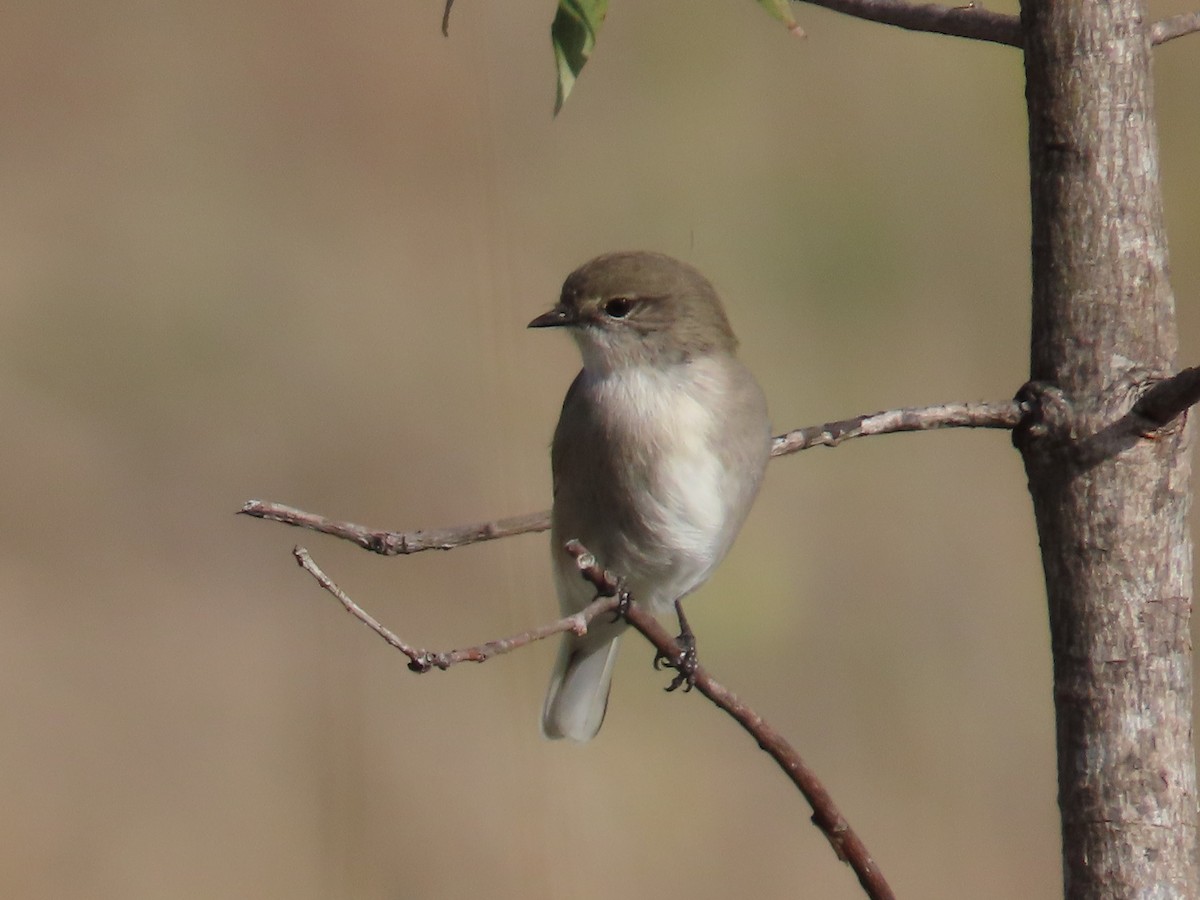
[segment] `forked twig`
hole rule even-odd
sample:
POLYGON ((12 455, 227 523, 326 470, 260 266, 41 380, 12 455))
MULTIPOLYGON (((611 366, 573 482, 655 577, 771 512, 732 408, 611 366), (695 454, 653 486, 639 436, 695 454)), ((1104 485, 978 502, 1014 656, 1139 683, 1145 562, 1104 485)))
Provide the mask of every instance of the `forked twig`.
POLYGON ((293 550, 293 555, 299 564, 353 616, 377 634, 386 642, 409 658, 408 668, 420 674, 435 669, 445 670, 461 662, 481 663, 546 638, 569 631, 579 635, 585 634, 590 623, 599 615, 612 612, 618 605, 616 598, 601 597, 580 612, 506 638, 488 641, 472 647, 445 651, 434 651, 413 647, 383 625, 350 598, 315 562, 305 548, 297 545, 293 550))
MULTIPOLYGON (((364 610, 321 570, 303 547, 294 547, 293 554, 299 564, 353 616, 410 659, 408 667, 415 672, 445 669, 460 662, 483 662, 547 637, 566 632, 585 633, 590 622, 621 607, 624 618, 674 666, 681 665, 681 649, 660 623, 631 597, 617 598, 621 590, 619 578, 598 565, 594 557, 578 541, 571 541, 566 548, 575 559, 582 576, 597 589, 597 599, 581 612, 509 637, 463 649, 440 652, 414 648, 364 610)), ((865 844, 845 819, 822 783, 786 739, 738 697, 713 678, 703 666, 695 666, 693 686, 741 725, 779 766, 813 808, 812 822, 825 835, 838 857, 852 868, 868 897, 874 900, 894 900, 895 896, 865 844)))

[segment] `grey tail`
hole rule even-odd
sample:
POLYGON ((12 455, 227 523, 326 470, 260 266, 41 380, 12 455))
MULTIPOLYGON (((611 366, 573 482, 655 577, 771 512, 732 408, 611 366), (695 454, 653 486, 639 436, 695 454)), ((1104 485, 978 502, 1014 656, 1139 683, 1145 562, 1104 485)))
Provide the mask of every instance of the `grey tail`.
POLYGON ((589 741, 599 730, 605 716, 618 645, 617 637, 596 644, 568 635, 563 639, 544 704, 542 718, 542 734, 549 739, 567 739, 579 742, 589 741))

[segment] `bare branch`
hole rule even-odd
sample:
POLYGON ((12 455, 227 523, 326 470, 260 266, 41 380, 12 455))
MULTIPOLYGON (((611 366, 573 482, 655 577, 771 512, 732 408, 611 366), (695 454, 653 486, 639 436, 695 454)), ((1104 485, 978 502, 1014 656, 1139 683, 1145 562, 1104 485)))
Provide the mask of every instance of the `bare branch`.
POLYGON ((449 550, 457 547, 521 534, 548 530, 550 526, 549 512, 545 511, 463 526, 406 532, 372 530, 357 524, 333 520, 278 503, 251 499, 239 510, 240 514, 309 529, 344 539, 372 552, 387 556, 405 555, 428 550, 449 550))
MULTIPOLYGON (((901 0, 797 0, 857 18, 911 30, 985 41, 1009 46, 1022 47, 1023 41, 1019 17, 985 10, 982 3, 972 2, 956 6, 908 3, 901 0)), ((1150 27, 1151 43, 1156 46, 1182 36, 1200 31, 1200 12, 1181 14, 1158 21, 1150 27)))
POLYGON ((1151 26, 1150 33, 1152 44, 1157 46, 1175 38, 1200 31, 1200 12, 1193 12, 1178 15, 1156 22, 1151 26))
POLYGON ((449 37, 449 26, 451 11, 454 1, 455 0, 445 0, 444 5, 441 29, 443 36, 447 38, 449 37))
MULTIPOLYGON (((550 526, 550 512, 543 511, 480 523, 438 529, 401 532, 369 529, 358 524, 334 520, 279 503, 251 499, 239 510, 241 514, 325 533, 352 542, 369 551, 387 556, 411 554, 433 549, 444 550, 521 534, 546 531, 550 526)), ((772 457, 784 456, 817 446, 834 447, 849 439, 906 431, 919 431, 955 427, 1013 429, 1020 418, 1023 409, 1015 400, 997 403, 960 403, 890 410, 825 424, 796 429, 773 439, 772 457)))
POLYGON ((950 7, 938 4, 918 4, 894 0, 802 0, 814 5, 857 18, 911 30, 979 40, 1017 47, 1022 45, 1020 22, 1017 16, 988 11, 979 3, 969 1, 966 5, 950 7))
POLYGON ((405 654, 414 663, 422 656, 423 652, 411 647, 360 607, 333 582, 315 563, 306 549, 298 545, 293 550, 293 555, 299 565, 311 574, 322 587, 336 598, 349 613, 362 622, 394 648, 405 654))
POLYGON ((772 449, 772 456, 781 456, 818 446, 835 447, 849 439, 899 432, 932 430, 955 427, 1009 429, 1016 427, 1022 415, 1022 407, 1016 400, 996 403, 957 403, 882 411, 837 422, 797 429, 775 438, 772 449))
POLYGON ((409 658, 409 669, 420 674, 435 668, 445 670, 461 662, 480 663, 552 636, 570 631, 578 635, 585 634, 589 625, 597 616, 615 611, 618 605, 616 597, 603 596, 578 613, 506 638, 489 641, 476 646, 448 651, 431 651, 413 647, 405 642, 359 606, 327 575, 317 565, 305 548, 296 545, 293 554, 300 566, 310 573, 323 588, 337 599, 348 612, 382 638, 386 642, 409 658))
POLYGON ((1139 417, 1156 428, 1163 428, 1200 400, 1200 367, 1190 367, 1165 380, 1160 381, 1148 390, 1135 404, 1132 411, 1133 416, 1139 417))

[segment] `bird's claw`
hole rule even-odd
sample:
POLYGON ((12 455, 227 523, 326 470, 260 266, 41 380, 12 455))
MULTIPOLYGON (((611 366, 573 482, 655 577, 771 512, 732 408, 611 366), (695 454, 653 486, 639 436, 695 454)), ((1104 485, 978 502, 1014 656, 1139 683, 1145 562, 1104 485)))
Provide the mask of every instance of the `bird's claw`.
POLYGON ((685 693, 690 692, 695 685, 698 662, 695 637, 689 629, 677 635, 676 642, 680 651, 677 659, 672 660, 670 656, 660 651, 656 653, 653 663, 655 670, 670 669, 676 670, 676 674, 664 691, 673 692, 683 685, 685 693))

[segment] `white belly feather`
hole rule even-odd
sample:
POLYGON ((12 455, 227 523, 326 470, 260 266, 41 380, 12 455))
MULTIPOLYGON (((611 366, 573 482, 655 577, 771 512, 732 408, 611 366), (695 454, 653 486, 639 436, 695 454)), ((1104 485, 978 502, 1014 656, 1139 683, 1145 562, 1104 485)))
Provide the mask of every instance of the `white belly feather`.
POLYGON ((642 587, 652 595, 640 598, 654 608, 661 609, 702 584, 727 551, 735 529, 731 526, 727 483, 730 475, 713 445, 722 425, 713 412, 712 394, 721 389, 719 372, 699 362, 684 372, 640 367, 610 374, 594 387, 605 410, 620 420, 621 429, 648 449, 644 457, 644 488, 637 500, 640 515, 657 537, 658 548, 644 548, 649 558, 658 557, 658 577, 642 587))

